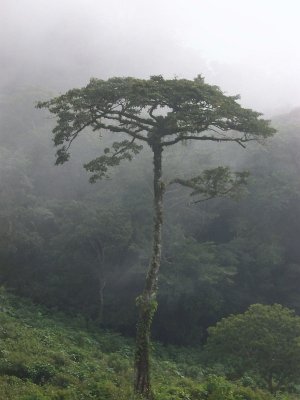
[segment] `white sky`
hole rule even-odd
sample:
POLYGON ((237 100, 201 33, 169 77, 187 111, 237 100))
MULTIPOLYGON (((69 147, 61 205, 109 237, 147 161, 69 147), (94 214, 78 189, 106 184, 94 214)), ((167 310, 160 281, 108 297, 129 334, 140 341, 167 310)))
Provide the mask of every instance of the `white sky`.
POLYGON ((77 85, 84 85, 91 76, 106 78, 110 76, 127 75, 145 77, 156 74, 191 78, 202 72, 208 82, 216 84, 230 94, 241 93, 243 104, 269 113, 285 111, 300 105, 300 0, 150 0, 0 0, 0 52, 1 87, 13 83, 36 84, 64 89, 77 85))

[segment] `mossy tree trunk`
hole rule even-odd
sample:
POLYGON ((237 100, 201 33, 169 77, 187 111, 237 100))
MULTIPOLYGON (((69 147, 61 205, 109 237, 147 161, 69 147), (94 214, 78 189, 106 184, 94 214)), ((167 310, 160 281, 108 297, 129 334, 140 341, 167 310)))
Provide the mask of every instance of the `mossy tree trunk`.
POLYGON ((152 320, 157 307, 157 303, 156 299, 158 275, 161 259, 161 236, 163 217, 163 197, 164 189, 162 179, 162 145, 152 146, 154 157, 154 217, 152 254, 144 290, 137 300, 137 304, 139 311, 139 317, 137 327, 135 365, 135 380, 134 387, 136 393, 147 399, 153 399, 150 381, 150 367, 149 363, 150 347, 150 333, 152 320))

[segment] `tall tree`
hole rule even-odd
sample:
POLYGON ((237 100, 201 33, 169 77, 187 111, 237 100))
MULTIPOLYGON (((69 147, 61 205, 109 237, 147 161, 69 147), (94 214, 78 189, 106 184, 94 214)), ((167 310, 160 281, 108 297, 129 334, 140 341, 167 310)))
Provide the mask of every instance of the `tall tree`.
MULTIPOLYGON (((124 134, 118 141, 114 141, 110 148, 104 148, 104 153, 86 164, 85 168, 92 173, 91 182, 107 177, 109 167, 116 166, 123 160, 130 160, 143 149, 143 144, 147 144, 153 152, 154 178, 154 216, 152 254, 143 292, 137 299, 139 317, 137 329, 135 365, 135 391, 148 399, 152 398, 149 368, 149 350, 151 322, 157 306, 156 297, 161 255, 161 234, 163 219, 163 197, 165 185, 162 179, 162 154, 164 149, 181 142, 192 140, 217 142, 234 142, 244 147, 246 142, 264 139, 276 132, 269 125, 269 121, 260 118, 262 114, 241 107, 237 101, 239 96, 225 96, 218 87, 206 84, 200 75, 193 80, 179 79, 166 80, 159 75, 146 80, 131 78, 113 78, 106 80, 92 79, 86 87, 70 90, 65 94, 45 102, 38 103, 38 107, 47 109, 57 117, 57 124, 53 130, 55 146, 58 146, 56 163, 61 164, 69 160, 69 150, 72 143, 85 128, 90 127, 95 131, 108 132, 115 136, 124 134)), ((245 183, 245 175, 231 172, 226 168, 219 167, 214 170, 204 172, 200 175, 189 180, 175 179, 174 183, 185 185, 193 190, 192 194, 210 198, 220 193, 224 195, 235 190, 239 184, 245 183)))

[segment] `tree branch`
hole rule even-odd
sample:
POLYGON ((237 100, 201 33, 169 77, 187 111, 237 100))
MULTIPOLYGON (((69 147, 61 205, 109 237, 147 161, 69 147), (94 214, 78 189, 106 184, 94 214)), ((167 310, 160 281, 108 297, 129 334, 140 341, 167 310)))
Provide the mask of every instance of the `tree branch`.
POLYGON ((72 137, 69 141, 68 145, 66 146, 66 150, 67 152, 70 148, 72 144, 72 143, 77 137, 81 131, 82 131, 89 126, 90 126, 95 122, 94 118, 93 120, 89 121, 86 123, 80 128, 73 133, 72 137))
POLYGON ((241 144, 251 141, 255 141, 256 139, 252 138, 254 139, 246 138, 245 136, 238 138, 224 138, 222 137, 218 138, 214 136, 206 136, 186 135, 188 136, 181 135, 173 140, 165 142, 162 142, 162 146, 168 146, 173 145, 181 141, 188 140, 210 141, 221 142, 235 142, 245 148, 245 145, 241 144))
MULTIPOLYGON (((120 125, 131 126, 135 126, 141 128, 140 131, 144 130, 145 131, 149 131, 150 127, 146 126, 139 122, 128 120, 130 119, 124 119, 122 114, 117 113, 113 113, 113 115, 97 113, 97 118, 105 118, 103 119, 109 120, 116 121, 120 123, 120 125)), ((96 125, 95 129, 98 129, 98 127, 101 127, 102 122, 99 123, 101 124, 96 125)))
POLYGON ((151 117, 152 118, 156 121, 158 120, 156 116, 154 116, 153 112, 154 112, 158 105, 159 104, 155 103, 150 107, 149 112, 149 114, 151 117))
POLYGON ((135 122, 136 123, 145 124, 153 126, 155 126, 155 122, 154 122, 147 118, 148 119, 142 118, 137 116, 132 113, 128 113, 122 110, 114 110, 116 111, 111 110, 107 112, 108 117, 105 115, 102 116, 106 118, 110 118, 112 117, 108 115, 111 114, 121 116, 122 116, 129 119, 130 120, 134 120, 135 122))
POLYGON ((126 133, 132 137, 136 139, 138 139, 144 141, 148 143, 148 139, 145 137, 139 134, 139 132, 141 132, 145 129, 142 129, 142 128, 135 131, 129 129, 124 127, 119 127, 112 125, 107 125, 103 123, 99 123, 96 129, 101 128, 106 129, 112 132, 122 133, 126 133))
POLYGON ((134 136, 133 139, 117 151, 113 154, 112 153, 112 157, 116 157, 117 155, 121 154, 129 148, 131 144, 132 145, 133 144, 136 138, 134 136))

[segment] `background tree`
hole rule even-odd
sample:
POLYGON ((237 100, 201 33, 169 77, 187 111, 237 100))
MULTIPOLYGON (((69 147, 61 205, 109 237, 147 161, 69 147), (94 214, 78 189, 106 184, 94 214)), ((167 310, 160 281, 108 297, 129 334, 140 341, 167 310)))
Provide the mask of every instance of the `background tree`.
POLYGON ((72 263, 72 268, 71 275, 74 275, 77 265, 79 270, 85 265, 85 274, 90 274, 90 280, 95 282, 97 297, 97 301, 93 308, 92 316, 99 324, 103 324, 103 317, 105 302, 105 289, 110 286, 111 277, 117 275, 119 264, 130 244, 132 232, 131 222, 128 214, 116 207, 106 207, 98 205, 92 202, 86 203, 73 201, 69 203, 61 203, 51 206, 55 211, 57 221, 56 224, 60 227, 58 232, 51 241, 51 245, 57 255, 56 263, 59 262, 63 267, 72 263))
POLYGON ((211 358, 222 362, 230 369, 235 371, 236 377, 240 377, 245 373, 250 373, 259 374, 263 379, 268 389, 273 393, 281 389, 286 388, 289 384, 298 383, 300 374, 300 349, 299 345, 300 337, 300 318, 291 310, 277 304, 270 306, 256 304, 251 306, 244 314, 232 315, 223 319, 214 327, 208 329, 209 335, 206 348, 211 358))
MULTIPOLYGON (((165 184, 162 179, 162 154, 164 149, 175 144, 192 140, 217 142, 234 142, 244 147, 244 143, 253 140, 265 139, 274 133, 274 129, 270 128, 269 122, 260 118, 261 114, 241 107, 237 102, 238 96, 225 96, 218 87, 206 84, 200 75, 192 81, 183 79, 164 80, 160 75, 147 80, 128 78, 113 78, 106 81, 94 79, 84 88, 71 90, 65 94, 48 101, 39 103, 38 107, 45 107, 58 118, 56 127, 53 129, 55 146, 59 146, 56 163, 61 164, 69 160, 69 150, 72 143, 85 128, 90 127, 94 130, 108 131, 114 135, 126 134, 131 140, 122 138, 114 142, 111 147, 104 148, 104 154, 85 164, 85 168, 92 173, 91 182, 107 177, 109 167, 116 166, 124 159, 131 160, 133 156, 141 151, 143 144, 147 144, 153 152, 154 176, 154 219, 152 253, 143 293, 136 299, 139 310, 135 364, 135 391, 148 398, 152 398, 149 371, 149 348, 151 323, 157 304, 156 299, 158 275, 161 256, 161 231, 163 219, 163 211, 162 207, 165 184)), ((194 194, 210 198, 220 194, 227 194, 240 183, 245 183, 245 177, 222 169, 217 169, 187 180, 173 181, 192 188, 194 194)))
POLYGON ((193 237, 189 237, 183 233, 172 236, 164 240, 164 249, 162 260, 159 294, 158 293, 159 307, 154 324, 154 332, 158 331, 160 340, 168 341, 169 332, 172 331, 172 338, 179 343, 189 343, 198 344, 205 341, 207 333, 207 325, 212 325, 223 316, 222 312, 225 306, 223 296, 224 290, 223 286, 232 288, 233 281, 236 271, 236 261, 234 253, 224 245, 217 245, 212 242, 199 242, 193 237))

